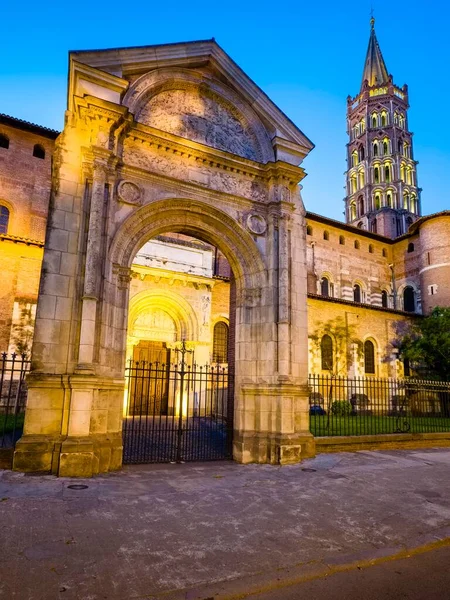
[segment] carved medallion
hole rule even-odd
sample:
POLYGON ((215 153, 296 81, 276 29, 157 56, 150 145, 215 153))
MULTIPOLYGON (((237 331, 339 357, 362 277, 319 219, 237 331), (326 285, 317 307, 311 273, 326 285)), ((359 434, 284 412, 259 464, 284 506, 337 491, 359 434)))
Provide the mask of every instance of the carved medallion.
POLYGON ((142 194, 140 188, 134 183, 130 181, 121 181, 118 186, 118 194, 120 201, 128 204, 139 205, 142 203, 142 194))
POLYGON ((250 231, 254 234, 258 235, 262 235, 265 233, 267 226, 265 218, 263 216, 256 214, 250 214, 247 218, 247 226, 250 231))

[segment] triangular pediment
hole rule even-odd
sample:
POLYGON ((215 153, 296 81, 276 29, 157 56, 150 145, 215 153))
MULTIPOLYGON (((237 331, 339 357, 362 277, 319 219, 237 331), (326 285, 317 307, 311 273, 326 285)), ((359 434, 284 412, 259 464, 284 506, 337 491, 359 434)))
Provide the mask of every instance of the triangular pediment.
MULTIPOLYGON (((91 72, 90 85, 84 86, 91 95, 95 86, 93 70, 109 81, 106 86, 114 88, 114 96, 108 96, 108 100, 118 102, 130 95, 130 90, 147 74, 171 70, 190 72, 200 79, 204 87, 214 81, 216 91, 220 90, 220 86, 232 91, 247 110, 256 114, 266 131, 269 142, 272 146, 275 160, 283 160, 292 164, 299 164, 313 147, 312 143, 303 133, 242 70, 222 49, 214 40, 150 46, 74 52, 70 53, 71 72, 80 69, 91 72)), ((85 73, 84 79, 89 79, 85 73)), ((71 82, 75 79, 72 75, 71 82)))

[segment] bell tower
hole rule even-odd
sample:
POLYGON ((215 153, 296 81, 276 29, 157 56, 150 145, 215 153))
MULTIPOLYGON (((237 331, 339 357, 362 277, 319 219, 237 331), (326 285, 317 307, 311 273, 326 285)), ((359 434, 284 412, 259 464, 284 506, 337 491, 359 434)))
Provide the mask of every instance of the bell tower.
POLYGON ((353 98, 347 97, 347 131, 349 138, 347 146, 347 169, 346 173, 347 195, 345 199, 346 223, 393 238, 405 233, 413 222, 421 216, 420 195, 421 190, 417 184, 417 163, 414 159, 412 139, 413 134, 409 131, 407 111, 409 107, 407 84, 400 88, 393 83, 393 77, 389 74, 375 34, 375 19, 372 17, 369 43, 365 61, 360 92, 353 98))

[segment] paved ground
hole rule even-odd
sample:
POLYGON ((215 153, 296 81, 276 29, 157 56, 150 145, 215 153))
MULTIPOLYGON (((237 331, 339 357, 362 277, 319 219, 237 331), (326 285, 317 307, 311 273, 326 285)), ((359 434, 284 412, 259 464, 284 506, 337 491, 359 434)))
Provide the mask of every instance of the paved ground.
POLYGON ((289 598, 283 586, 389 556, 419 546, 450 538, 450 449, 435 450, 366 452, 323 455, 295 466, 239 465, 230 462, 176 465, 130 466, 119 473, 87 480, 56 479, 50 476, 27 476, 6 471, 0 472, 0 598, 27 600, 80 599, 86 600, 159 598, 193 600, 245 597, 258 590, 272 590, 270 598, 289 598), (87 484, 86 490, 69 489, 70 484, 87 484))

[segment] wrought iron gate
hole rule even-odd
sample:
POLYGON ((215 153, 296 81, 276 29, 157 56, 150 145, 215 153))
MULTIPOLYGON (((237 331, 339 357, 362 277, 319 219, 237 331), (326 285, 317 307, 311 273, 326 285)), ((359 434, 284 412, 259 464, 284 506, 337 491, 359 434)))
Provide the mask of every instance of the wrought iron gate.
POLYGON ((186 361, 187 346, 182 342, 180 350, 176 351, 180 360, 172 364, 142 361, 130 361, 126 370, 126 409, 123 424, 124 463, 149 463, 218 460, 232 457, 233 408, 232 378, 228 368, 208 366, 189 365, 186 361))

